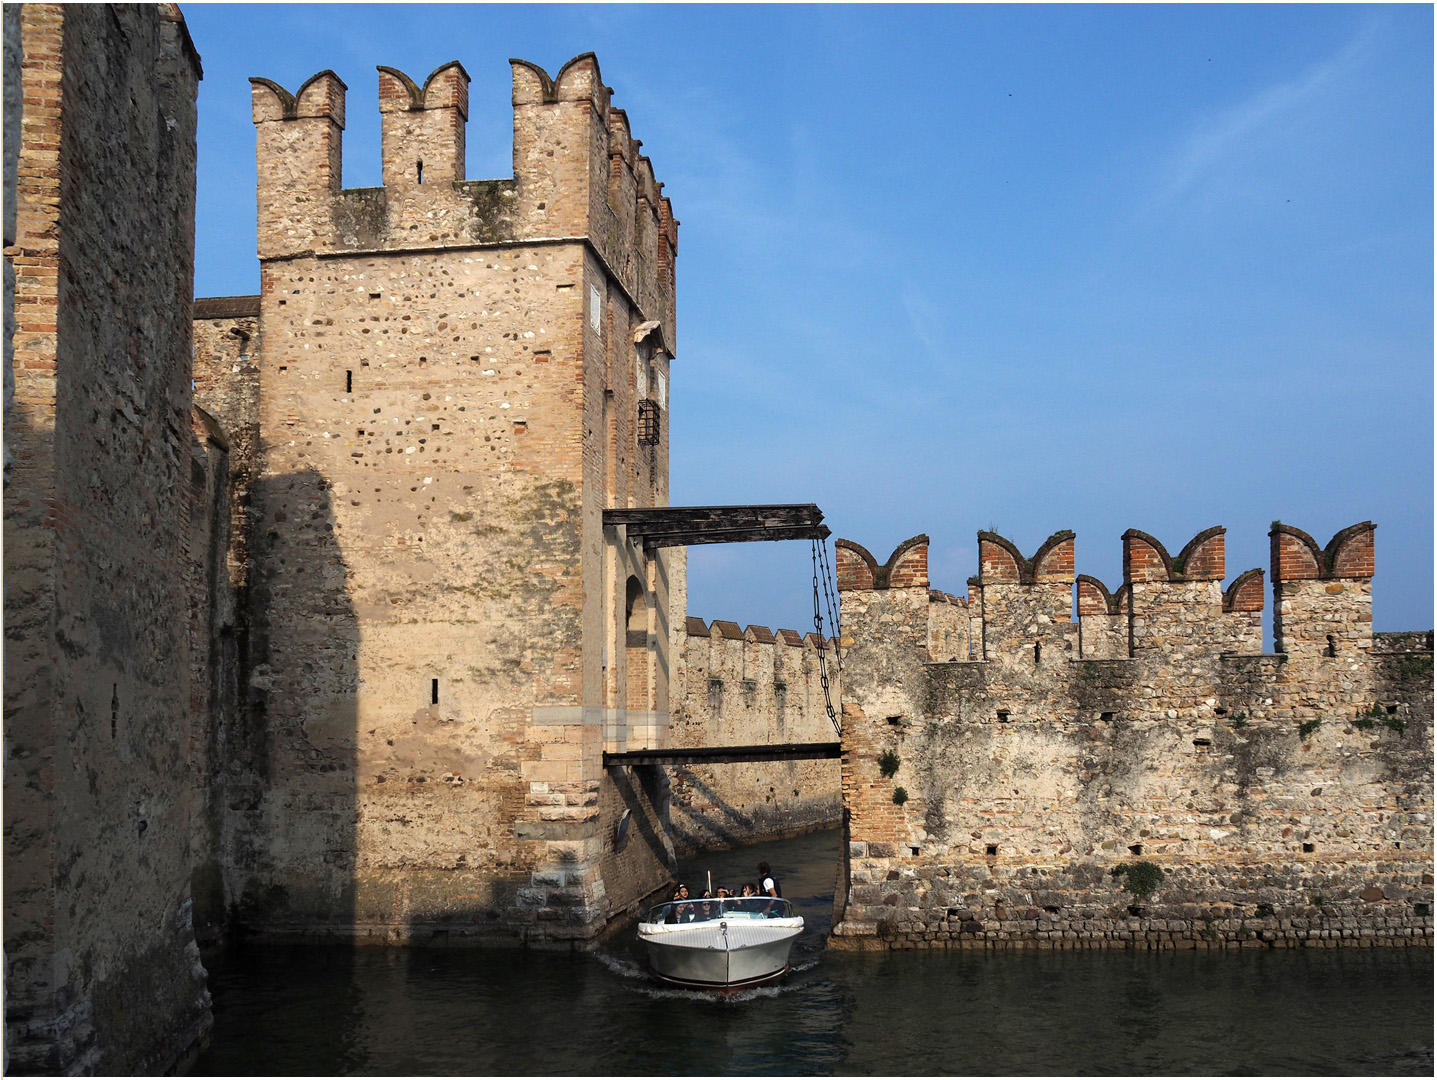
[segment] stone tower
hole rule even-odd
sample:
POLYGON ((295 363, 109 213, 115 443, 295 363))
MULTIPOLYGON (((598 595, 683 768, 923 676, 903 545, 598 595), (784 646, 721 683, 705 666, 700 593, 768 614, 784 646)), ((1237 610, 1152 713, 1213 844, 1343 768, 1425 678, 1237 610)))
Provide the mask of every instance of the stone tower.
POLYGON ((542 942, 590 939, 664 880, 668 855, 656 817, 659 785, 603 768, 602 751, 658 744, 667 722, 670 555, 648 553, 602 522, 603 509, 668 504, 668 369, 674 347, 675 219, 590 53, 549 74, 529 62, 513 61, 513 179, 466 181, 464 167, 469 77, 457 61, 440 66, 421 85, 393 68, 379 68, 383 187, 345 190, 341 182, 346 86, 332 71, 318 73, 292 94, 267 79, 252 79, 257 142, 260 291, 256 310, 229 304, 200 339, 222 341, 228 319, 240 342, 196 357, 198 395, 227 425, 246 415, 256 430, 244 501, 244 554, 235 572, 248 597, 249 702, 229 776, 224 892, 249 928, 269 934, 338 932, 420 941, 438 934, 542 942), (626 810, 637 828, 616 829, 626 810))
POLYGON ((218 549, 206 527, 223 451, 192 407, 189 376, 199 58, 175 5, 8 4, 4 8, 5 243, 4 708, 4 906, 5 1072, 127 1075, 175 1072, 211 1027, 208 993, 191 922, 192 830, 204 716, 208 570, 218 549))

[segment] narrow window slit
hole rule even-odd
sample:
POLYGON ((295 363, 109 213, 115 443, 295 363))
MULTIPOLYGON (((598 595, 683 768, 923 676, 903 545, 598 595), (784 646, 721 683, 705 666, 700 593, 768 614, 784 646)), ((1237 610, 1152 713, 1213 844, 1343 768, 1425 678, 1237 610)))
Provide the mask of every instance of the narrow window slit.
POLYGON ((346 381, 345 379, 346 386, 345 390, 346 394, 352 393, 353 375, 352 370, 346 370, 346 381))
POLYGON ((423 181, 423 164, 422 160, 416 161, 417 177, 418 183, 422 185, 423 181))
POLYGON ((431 704, 436 706, 439 702, 439 680, 436 678, 431 680, 431 704))

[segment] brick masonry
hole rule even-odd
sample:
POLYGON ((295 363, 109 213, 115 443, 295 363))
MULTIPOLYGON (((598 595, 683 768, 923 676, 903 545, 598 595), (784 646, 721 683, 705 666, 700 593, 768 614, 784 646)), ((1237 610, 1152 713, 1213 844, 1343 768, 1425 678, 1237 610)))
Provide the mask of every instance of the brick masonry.
POLYGON ((5 427, 5 998, 7 1071, 142 1073, 174 1070, 210 1028, 209 1000, 192 927, 190 887, 196 812, 195 733, 209 689, 195 677, 211 617, 205 580, 223 547, 209 510, 223 503, 222 449, 192 409, 189 376, 198 59, 174 6, 26 5, 5 7, 7 385, 5 427))
POLYGON ((1240 574, 1224 589, 1223 530, 1205 530, 1173 558, 1154 537, 1132 530, 1123 536, 1125 581, 1114 594, 1093 578, 1074 576, 1072 533, 1056 533, 1030 560, 996 534, 979 534, 980 572, 969 584, 970 633, 962 635, 961 600, 927 588, 924 536, 903 544, 883 568, 859 545, 840 540, 837 560, 844 624, 844 802, 849 814, 846 861, 831 943, 837 947, 1194 948, 1432 944, 1432 635, 1371 633, 1372 522, 1340 531, 1324 549, 1300 530, 1274 522, 1271 571, 1278 607, 1276 653, 1261 653, 1261 570, 1240 574), (1131 869, 1146 862, 1162 871, 1155 891, 1133 890, 1131 869))
POLYGON ((393 68, 379 69, 383 187, 342 188, 347 87, 335 72, 320 72, 293 93, 267 79, 252 79, 259 182, 260 295, 196 303, 196 397, 232 434, 230 583, 240 597, 236 631, 247 679, 243 709, 220 721, 230 757, 220 775, 211 907, 232 906, 248 931, 274 936, 358 936, 390 941, 466 939, 536 944, 590 941, 662 883, 672 856, 651 799, 663 796, 654 776, 604 771, 602 751, 663 744, 667 726, 672 553, 649 554, 600 522, 603 508, 667 504, 667 380, 675 340, 673 292, 677 221, 588 53, 551 76, 528 62, 513 63, 514 178, 471 182, 463 174, 468 73, 451 61, 419 83, 393 68), (639 401, 658 406, 657 440, 639 439, 639 401), (640 823, 616 849, 617 823, 626 810, 640 823))

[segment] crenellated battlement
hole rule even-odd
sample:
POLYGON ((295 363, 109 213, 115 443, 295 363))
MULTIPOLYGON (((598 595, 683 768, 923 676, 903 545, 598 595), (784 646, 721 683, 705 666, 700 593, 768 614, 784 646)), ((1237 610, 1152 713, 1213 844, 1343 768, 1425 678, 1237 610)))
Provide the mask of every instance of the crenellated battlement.
POLYGON ((926 534, 920 534, 900 543, 885 563, 880 566, 873 555, 863 546, 848 540, 842 539, 835 541, 835 572, 838 590, 905 588, 928 588, 927 553, 929 538, 926 534))
POLYGON ((1074 567, 1074 533, 1070 530, 1061 530, 1048 538, 1031 558, 1024 558, 1013 542, 993 532, 983 531, 978 532, 980 571, 979 580, 982 585, 1007 584, 1064 584, 1072 582, 1074 567))
POLYGON ((1170 556, 1159 540, 1144 532, 1132 528, 1123 534, 1124 550, 1124 578, 1128 582, 1221 580, 1225 571, 1225 529, 1219 525, 1200 532, 1187 543, 1176 558, 1170 556))
POLYGON ((624 111, 614 108, 592 52, 567 61, 554 77, 530 61, 512 59, 513 178, 472 182, 464 176, 470 77, 458 60, 442 64, 420 84, 396 67, 378 66, 382 187, 355 189, 341 187, 347 85, 331 70, 319 72, 292 93, 270 79, 252 77, 252 113, 257 132, 259 249, 260 259, 586 239, 638 306, 664 321, 666 341, 673 343, 675 266, 678 222, 624 111))
POLYGON ((440 184, 464 181, 469 76, 461 64, 453 60, 430 73, 422 88, 397 69, 379 65, 379 107, 381 114, 382 176, 384 188, 392 190, 427 183, 440 184))
POLYGON ((816 650, 823 647, 831 651, 837 647, 837 639, 824 639, 814 632, 801 633, 790 629, 771 630, 766 626, 751 624, 742 628, 735 622, 724 620, 715 620, 711 627, 701 617, 687 616, 685 622, 685 632, 689 637, 721 641, 733 641, 759 645, 816 650))
POLYGON ((1274 598, 1274 634, 1276 650, 1300 661, 1330 661, 1372 649, 1371 581, 1375 573, 1375 524, 1366 520, 1338 531, 1323 549, 1306 531, 1275 521, 1269 534, 1274 598))
POLYGON ((1370 633, 1371 522, 1341 531, 1324 550, 1299 531, 1274 525, 1272 574, 1282 617, 1279 653, 1260 653, 1264 570, 1247 570, 1225 588, 1225 531, 1205 528, 1173 557, 1157 538, 1134 529, 1123 534, 1124 582, 1116 591, 1074 569, 1072 532, 1056 533, 1030 558, 997 533, 979 533, 979 574, 969 580, 969 601, 892 575, 896 564, 926 566, 926 537, 908 541, 884 566, 852 541, 838 541, 844 647, 843 744, 846 873, 838 895, 833 944, 860 947, 1001 947, 1006 944, 1163 947, 1256 938, 1241 918, 1223 926, 1224 910, 1262 921, 1262 941, 1346 939, 1355 928, 1397 941, 1430 942, 1432 708, 1431 633, 1387 635, 1375 644, 1370 633), (1164 874, 1161 893, 1137 902, 1116 877, 1134 859, 1154 862, 1164 874), (1328 896, 1361 898, 1332 918, 1310 900, 1319 886, 1328 896), (954 642, 955 615, 970 613, 969 650, 954 642))
MULTIPOLYGON (((930 652, 935 660, 1011 660, 1041 664, 1043 656, 1088 660, 1132 658, 1142 654, 1253 655, 1261 653, 1265 571, 1256 567, 1238 574, 1225 586, 1225 528, 1216 525, 1198 532, 1174 557, 1157 537, 1133 528, 1122 534, 1124 582, 1113 591, 1092 575, 1075 574, 1075 535, 1068 529, 1053 534, 1029 558, 1010 540, 992 531, 978 532, 979 573, 970 578, 967 601, 929 588, 926 534, 907 539, 882 565, 865 547, 847 539, 836 542, 836 569, 840 592, 922 589, 931 597, 930 652)), ((1271 533, 1272 574, 1278 605, 1275 621, 1277 651, 1297 659, 1332 657, 1335 649, 1371 649, 1370 581, 1375 569, 1374 524, 1365 522, 1340 530, 1324 548, 1299 529, 1276 522, 1271 533)))
POLYGON ((1215 525, 1196 534, 1174 558, 1157 538, 1134 528, 1123 533, 1124 587, 1129 593, 1128 634, 1128 655, 1136 656, 1145 651, 1244 654, 1262 652, 1261 605, 1250 606, 1252 574, 1259 575, 1259 597, 1261 571, 1248 571, 1244 581, 1244 606, 1235 610, 1221 583, 1225 573, 1225 528, 1215 525))

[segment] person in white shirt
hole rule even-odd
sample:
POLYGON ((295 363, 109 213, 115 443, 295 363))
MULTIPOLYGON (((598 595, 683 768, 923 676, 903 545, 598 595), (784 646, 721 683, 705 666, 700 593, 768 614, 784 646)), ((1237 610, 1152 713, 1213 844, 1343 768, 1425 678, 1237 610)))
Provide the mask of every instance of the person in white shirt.
MULTIPOLYGON (((758 866, 760 877, 759 889, 760 895, 777 899, 781 897, 781 888, 768 863, 762 861, 758 866)), ((775 906, 770 902, 764 910, 764 915, 771 915, 775 906)))

